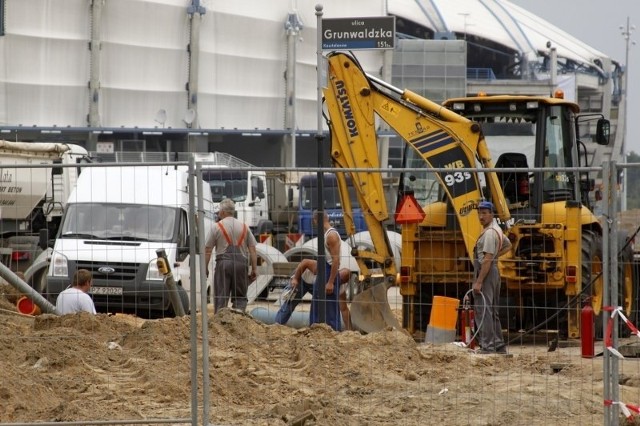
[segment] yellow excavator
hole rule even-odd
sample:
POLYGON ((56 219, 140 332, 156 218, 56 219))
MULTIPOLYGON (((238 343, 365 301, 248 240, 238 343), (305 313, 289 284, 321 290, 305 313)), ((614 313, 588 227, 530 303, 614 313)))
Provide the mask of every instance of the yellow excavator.
MULTIPOLYGON (((602 306, 602 227, 589 206, 589 192, 594 182, 586 173, 568 170, 586 164, 586 147, 576 136, 579 127, 594 121, 594 117, 580 117, 577 104, 554 97, 487 96, 453 99, 439 105, 413 92, 400 89, 365 73, 353 56, 341 52, 328 54, 328 79, 324 94, 331 139, 331 156, 335 168, 348 170, 337 174, 341 189, 345 223, 349 235, 355 234, 345 176, 350 174, 375 250, 355 249, 354 254, 360 266, 363 290, 353 298, 351 308, 354 325, 367 333, 398 324, 387 302, 387 289, 398 284, 403 301, 401 326, 419 340, 425 334, 434 295, 461 298, 469 290, 473 276, 471 253, 481 230, 476 207, 481 200, 491 200, 496 207, 497 216, 512 244, 512 250, 501 258, 499 266, 506 289, 505 298, 508 327, 517 329, 543 324, 570 338, 579 337, 579 310, 587 297, 598 314, 602 306), (402 232, 402 265, 396 266, 385 228, 391 217, 386 203, 379 158, 377 127, 379 120, 384 121, 404 142, 403 171, 399 178, 397 207, 394 217, 402 232), (485 132, 497 143, 495 150, 503 151, 494 165, 485 132), (480 173, 476 167, 506 169, 480 173)), ((634 301, 632 273, 630 269, 621 273, 621 304, 629 315, 634 301)), ((596 143, 608 144, 609 121, 597 116, 596 143)))

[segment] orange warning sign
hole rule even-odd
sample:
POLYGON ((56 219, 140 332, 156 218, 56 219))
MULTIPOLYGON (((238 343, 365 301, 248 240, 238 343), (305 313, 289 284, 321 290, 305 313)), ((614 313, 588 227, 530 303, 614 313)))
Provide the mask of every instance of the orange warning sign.
POLYGON ((425 214, 424 212, 413 195, 409 194, 408 195, 404 195, 397 206, 394 217, 397 224, 421 223, 425 218, 425 214))

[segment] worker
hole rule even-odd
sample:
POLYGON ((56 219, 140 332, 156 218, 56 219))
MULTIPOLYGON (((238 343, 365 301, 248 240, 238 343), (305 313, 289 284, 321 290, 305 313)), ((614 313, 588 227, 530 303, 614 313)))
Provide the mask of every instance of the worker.
POLYGON ((58 314, 63 315, 81 312, 88 312, 92 314, 96 314, 94 302, 88 293, 92 284, 92 275, 90 271, 85 269, 80 269, 75 272, 71 286, 67 288, 58 295, 56 302, 56 310, 58 314))
MULTIPOLYGON (((296 268, 291 278, 291 285, 295 294, 290 300, 283 300, 275 318, 275 322, 282 325, 286 324, 299 303, 307 293, 313 294, 313 286, 317 276, 317 261, 313 259, 303 259, 296 268)), ((346 288, 348 284, 351 272, 348 268, 341 268, 338 273, 341 286, 339 298, 339 306, 345 330, 352 330, 349 310, 346 298, 346 288)))
POLYGON ((478 216, 483 229, 474 248, 474 280, 472 285, 474 300, 474 306, 475 322, 479 325, 478 338, 479 348, 476 352, 482 354, 507 354, 507 348, 502 335, 502 329, 498 313, 501 282, 497 264, 498 257, 508 251, 512 247, 509 239, 505 237, 501 229, 494 220, 494 205, 488 201, 483 201, 478 204, 478 216))
POLYGON ((248 282, 256 279, 257 269, 256 240, 246 224, 235 218, 235 203, 230 199, 226 198, 220 202, 218 215, 219 219, 213 226, 208 235, 205 246, 205 261, 208 266, 214 246, 216 250, 214 281, 214 313, 227 306, 230 298, 234 309, 244 312, 248 303, 247 294, 248 282), (247 274, 248 257, 250 259, 251 271, 247 274))
MULTIPOLYGON (((340 291, 338 279, 338 272, 340 268, 340 249, 342 241, 337 230, 331 226, 328 215, 325 210, 323 214, 324 246, 326 255, 325 272, 326 283, 318 283, 318 275, 316 275, 316 282, 313 287, 313 297, 311 302, 310 319, 310 324, 319 323, 320 309, 323 309, 322 302, 326 311, 325 322, 335 330, 340 332, 341 326, 339 304, 339 295, 340 291), (325 300, 321 301, 322 287, 324 284, 324 290, 325 300)), ((317 226, 318 216, 318 212, 314 210, 313 217, 314 226, 317 226)))

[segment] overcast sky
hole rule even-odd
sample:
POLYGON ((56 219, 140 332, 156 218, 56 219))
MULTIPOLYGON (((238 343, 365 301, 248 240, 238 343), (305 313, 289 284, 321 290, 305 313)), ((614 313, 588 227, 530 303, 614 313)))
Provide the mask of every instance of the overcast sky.
POLYGON ((625 25, 628 16, 632 25, 637 27, 629 40, 638 42, 635 46, 629 43, 629 77, 628 99, 629 105, 627 124, 627 152, 634 151, 640 155, 640 0, 509 0, 513 3, 533 13, 607 55, 619 63, 625 65, 626 42, 619 27, 625 25))

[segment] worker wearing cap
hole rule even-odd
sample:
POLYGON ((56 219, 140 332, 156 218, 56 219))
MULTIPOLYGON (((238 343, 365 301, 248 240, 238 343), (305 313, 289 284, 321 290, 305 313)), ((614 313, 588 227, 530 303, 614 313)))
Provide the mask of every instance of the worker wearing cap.
POLYGON ((481 201, 478 206, 478 215, 483 228, 474 248, 474 280, 472 286, 474 297, 475 322, 479 326, 478 339, 480 348, 477 352, 486 354, 495 353, 505 354, 507 350, 502 334, 502 330, 498 310, 501 283, 497 263, 497 258, 511 248, 511 243, 504 235, 501 229, 494 220, 494 205, 488 201, 481 201))

